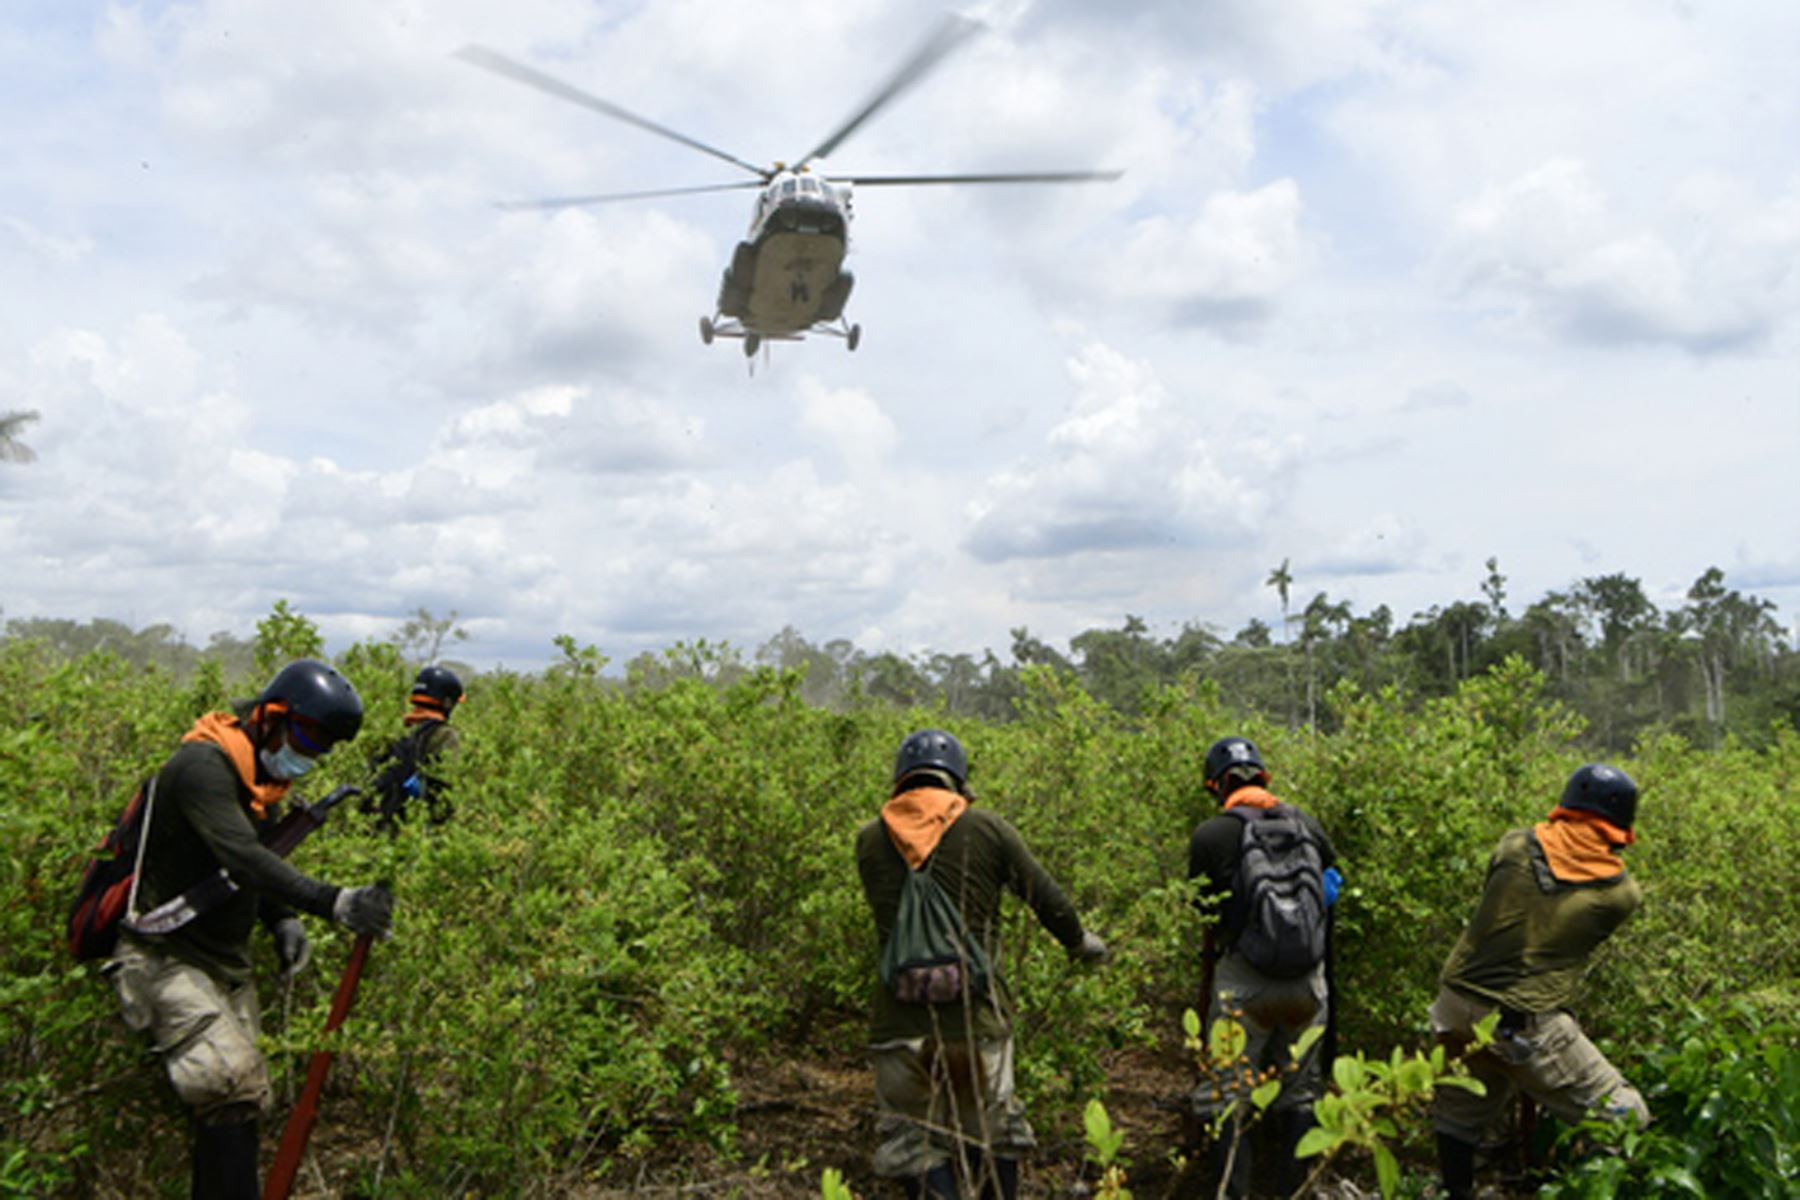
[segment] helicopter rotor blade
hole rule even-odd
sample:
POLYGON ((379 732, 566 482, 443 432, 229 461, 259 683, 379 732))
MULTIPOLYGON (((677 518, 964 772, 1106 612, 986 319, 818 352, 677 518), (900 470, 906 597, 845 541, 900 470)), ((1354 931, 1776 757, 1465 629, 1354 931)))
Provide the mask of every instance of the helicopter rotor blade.
POLYGON ((770 174, 768 169, 742 160, 724 151, 665 127, 535 69, 506 57, 486 47, 470 44, 456 51, 454 55, 464 61, 570 102, 687 146, 751 172, 766 181, 770 174))
POLYGON ((532 210, 549 210, 605 204, 615 202, 759 188, 764 185, 759 181, 740 181, 721 184, 541 199, 499 202, 496 207, 509 211, 532 210))
POLYGON ((826 157, 880 109, 921 78, 942 59, 983 28, 981 22, 951 13, 919 49, 897 69, 893 76, 818 146, 793 165, 796 171, 815 159, 826 157))
POLYGON ((1071 183, 1113 181, 1122 177, 1123 171, 1114 170, 1081 170, 1074 171, 1016 172, 934 175, 833 177, 833 182, 859 186, 907 186, 955 184, 1071 183))

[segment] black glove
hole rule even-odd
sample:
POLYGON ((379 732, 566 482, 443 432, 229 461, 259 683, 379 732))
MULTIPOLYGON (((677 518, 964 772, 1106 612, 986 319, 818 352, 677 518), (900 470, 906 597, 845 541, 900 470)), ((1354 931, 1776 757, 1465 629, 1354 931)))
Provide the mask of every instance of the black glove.
POLYGON ((312 952, 311 945, 303 926, 297 917, 289 916, 283 918, 274 925, 271 931, 281 969, 281 979, 290 981, 309 964, 312 952))
POLYGON ((341 889, 333 905, 333 919, 360 935, 366 934, 384 939, 391 933, 394 898, 390 890, 381 883, 362 887, 341 889))

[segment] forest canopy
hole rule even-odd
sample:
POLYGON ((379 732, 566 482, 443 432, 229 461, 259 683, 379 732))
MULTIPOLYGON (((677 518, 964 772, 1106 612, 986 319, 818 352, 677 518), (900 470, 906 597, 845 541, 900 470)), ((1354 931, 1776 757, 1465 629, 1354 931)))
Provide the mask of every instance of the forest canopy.
MULTIPOLYGON (((1774 726, 1800 728, 1800 655, 1773 602, 1732 588, 1717 566, 1697 577, 1679 606, 1659 610, 1639 579, 1620 572, 1581 578, 1514 611, 1497 560, 1489 559, 1478 600, 1446 600, 1401 622, 1385 604, 1363 614, 1320 591, 1301 604, 1286 562, 1268 577, 1281 609, 1272 624, 1255 618, 1230 635, 1200 617, 1170 633, 1157 633, 1143 617, 1126 614, 1118 626, 1087 628, 1060 649, 1023 626, 1014 628, 1004 658, 994 650, 928 650, 908 655, 859 647, 846 638, 813 641, 791 626, 750 648, 698 637, 616 663, 564 634, 552 639, 566 662, 580 656, 621 687, 657 686, 685 677, 727 685, 760 665, 803 672, 801 695, 808 703, 842 712, 874 705, 940 707, 947 715, 1016 720, 1023 669, 1038 665, 1071 675, 1090 694, 1124 715, 1137 714, 1158 688, 1211 681, 1231 711, 1294 727, 1335 728, 1342 717, 1330 695, 1344 681, 1367 693, 1393 692, 1407 706, 1450 695, 1460 684, 1515 656, 1544 674, 1546 693, 1586 719, 1583 744, 1598 752, 1622 752, 1649 731, 1674 731, 1700 746, 1716 746, 1727 733, 1761 746, 1774 726)), ((139 666, 156 665, 183 681, 203 662, 214 662, 227 677, 245 676, 274 665, 255 648, 299 621, 313 630, 297 650, 324 652, 315 627, 281 600, 250 641, 219 631, 197 647, 166 622, 136 629, 110 619, 15 618, 6 622, 4 638, 38 641, 65 658, 103 649, 139 666)), ((456 611, 440 617, 421 607, 397 622, 388 639, 411 661, 436 661, 469 641, 456 611)))

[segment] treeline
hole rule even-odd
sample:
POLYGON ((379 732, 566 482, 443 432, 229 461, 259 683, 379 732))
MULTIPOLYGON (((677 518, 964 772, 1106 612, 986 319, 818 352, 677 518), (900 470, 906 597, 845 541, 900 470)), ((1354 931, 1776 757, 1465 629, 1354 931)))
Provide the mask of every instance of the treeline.
MULTIPOLYGON (((1717 746, 1729 735, 1748 745, 1767 745, 1776 727, 1800 729, 1800 654, 1777 618, 1774 602, 1729 588, 1723 570, 1711 567, 1692 583, 1680 607, 1659 610, 1637 578, 1621 573, 1585 577, 1513 613, 1497 560, 1489 559, 1478 599, 1435 605, 1402 624, 1385 604, 1363 614, 1320 591, 1303 605, 1291 606, 1293 578, 1285 562, 1269 575, 1283 610, 1276 626, 1254 619, 1229 637, 1201 620, 1186 622, 1173 635, 1158 635, 1142 617, 1127 614, 1119 627, 1089 629, 1072 637, 1066 653, 1022 627, 1013 629, 1009 655, 929 652, 909 656, 862 650, 845 638, 814 644, 790 626, 750 652, 702 640, 630 660, 622 687, 658 687, 676 679, 703 679, 725 686, 760 666, 803 672, 802 695, 809 704, 842 712, 873 706, 937 708, 955 716, 1002 722, 1019 719, 1026 670, 1042 666, 1073 677, 1086 693, 1126 716, 1140 716, 1166 687, 1214 686, 1227 709, 1241 716, 1333 732, 1341 726, 1344 686, 1363 694, 1391 693, 1397 702, 1414 710, 1515 657, 1543 674, 1547 694, 1585 719, 1584 745, 1597 752, 1620 753, 1648 734, 1672 732, 1699 746, 1717 746)), ((560 639, 566 657, 577 653, 571 639, 560 639)))
MULTIPOLYGON (((1285 562, 1268 576, 1282 610, 1274 625, 1255 619, 1229 636, 1202 619, 1186 622, 1174 634, 1158 634, 1143 618, 1127 614, 1119 627, 1087 629, 1061 650, 1023 627, 1012 629, 1009 652, 869 652, 842 638, 815 643, 790 626, 753 649, 700 639, 631 658, 612 685, 628 691, 692 678, 726 687, 760 666, 803 672, 802 695, 808 703, 842 713, 875 706, 938 708, 953 716, 1004 722, 1018 719, 1025 669, 1040 666, 1074 677, 1086 692, 1127 716, 1140 714, 1162 687, 1212 684, 1229 710, 1296 728, 1337 729, 1343 714, 1334 694, 1347 682, 1366 694, 1391 691, 1398 702, 1413 707, 1444 696, 1512 656, 1542 672, 1549 694, 1586 719, 1585 743, 1597 752, 1620 752, 1650 732, 1675 732, 1698 746, 1719 746, 1727 735, 1761 747, 1776 727, 1800 728, 1800 656, 1770 601, 1729 587, 1723 570, 1711 567, 1692 583, 1681 606, 1659 610, 1637 578, 1621 573, 1584 577, 1513 612, 1498 562, 1490 558, 1477 598, 1434 605, 1402 624, 1386 604, 1362 614, 1323 591, 1294 604, 1294 577, 1285 562)), ((39 641, 66 658, 102 649, 184 679, 203 663, 215 663, 227 678, 252 673, 257 642, 218 632, 200 649, 164 623, 136 631, 111 620, 14 619, 6 623, 6 637, 39 641)), ((421 607, 388 638, 411 660, 432 661, 467 636, 454 613, 439 618, 421 607)), ((561 635, 562 662, 599 675, 609 663, 599 652, 561 635)), ((270 620, 294 616, 280 601, 270 620)))
MULTIPOLYGON (((203 667, 225 679, 248 680, 265 676, 278 665, 274 646, 291 646, 299 629, 300 653, 322 654, 325 645, 309 619, 295 611, 285 599, 277 601, 252 638, 242 639, 225 630, 212 633, 204 646, 194 646, 176 626, 159 622, 135 630, 125 623, 103 617, 85 621, 62 618, 17 618, 6 621, 0 641, 37 642, 59 659, 70 660, 97 653, 111 654, 139 668, 156 668, 185 684, 203 667)), ((410 661, 439 662, 445 646, 468 638, 454 610, 441 619, 422 607, 399 624, 386 640, 410 661)), ((473 671, 458 662, 457 669, 473 671)))

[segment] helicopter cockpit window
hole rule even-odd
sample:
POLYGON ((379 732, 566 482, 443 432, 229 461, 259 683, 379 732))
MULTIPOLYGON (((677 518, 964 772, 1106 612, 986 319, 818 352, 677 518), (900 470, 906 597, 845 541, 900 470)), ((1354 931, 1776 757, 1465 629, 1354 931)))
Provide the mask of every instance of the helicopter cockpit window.
POLYGON ((802 192, 809 194, 816 194, 819 190, 819 186, 816 180, 809 178, 805 178, 800 181, 800 188, 802 192))
POLYGON ((785 197, 790 197, 795 195, 797 191, 797 181, 793 179, 789 179, 782 184, 782 195, 785 197))

